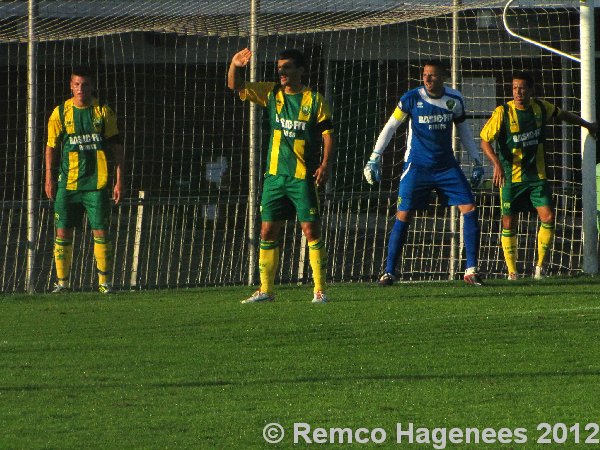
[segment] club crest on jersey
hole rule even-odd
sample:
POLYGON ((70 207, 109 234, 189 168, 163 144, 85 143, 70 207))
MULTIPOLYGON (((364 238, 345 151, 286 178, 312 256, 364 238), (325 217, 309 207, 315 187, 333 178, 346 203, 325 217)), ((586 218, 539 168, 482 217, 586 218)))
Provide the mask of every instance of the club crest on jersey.
POLYGON ((446 101, 446 106, 447 106, 449 110, 453 110, 455 108, 456 104, 456 102, 452 99, 450 99, 446 101))
POLYGON ((307 105, 305 105, 301 107, 301 110, 304 115, 309 115, 310 113, 310 107, 307 105))
POLYGON ((93 125, 96 131, 101 131, 103 122, 101 117, 94 118, 93 125))

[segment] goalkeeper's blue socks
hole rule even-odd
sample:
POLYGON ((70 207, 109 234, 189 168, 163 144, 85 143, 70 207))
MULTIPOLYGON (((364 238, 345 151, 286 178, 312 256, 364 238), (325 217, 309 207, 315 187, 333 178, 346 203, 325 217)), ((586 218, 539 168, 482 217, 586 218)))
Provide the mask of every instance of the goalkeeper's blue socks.
POLYGON ((466 257, 466 268, 477 267, 478 263, 478 257, 480 242, 480 228, 478 220, 478 210, 476 209, 467 213, 463 214, 463 237, 465 245, 466 257))
POLYGON ((389 238, 388 245, 388 252, 385 272, 394 275, 398 257, 404 244, 408 229, 410 223, 401 221, 396 219, 389 238))

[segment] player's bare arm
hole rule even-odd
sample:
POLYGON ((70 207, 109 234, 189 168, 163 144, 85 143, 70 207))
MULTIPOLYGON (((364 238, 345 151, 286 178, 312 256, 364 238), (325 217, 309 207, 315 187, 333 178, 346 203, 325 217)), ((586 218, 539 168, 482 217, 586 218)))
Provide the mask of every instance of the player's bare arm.
POLYGON ((46 166, 45 171, 45 191, 46 195, 49 199, 54 200, 56 195, 56 182, 54 179, 53 175, 55 160, 55 151, 54 147, 46 146, 45 151, 45 162, 46 166))
POLYGON ((112 150, 115 160, 115 184, 113 190, 113 199, 116 205, 119 203, 124 193, 124 153, 122 144, 118 143, 112 143, 112 150))
POLYGON ((588 122, 577 115, 569 111, 562 110, 556 117, 560 120, 567 122, 567 123, 583 127, 587 129, 592 137, 596 138, 598 129, 598 122, 588 122))
POLYGON ((247 47, 235 54, 232 58, 229 68, 227 79, 227 84, 229 89, 236 90, 241 90, 244 86, 244 81, 242 78, 238 69, 246 66, 250 61, 252 53, 247 47))
POLYGON ((335 151, 335 139, 332 133, 327 133, 322 135, 323 143, 323 159, 320 166, 318 167, 313 176, 317 185, 318 186, 322 186, 326 183, 329 178, 331 167, 330 163, 334 155, 335 151))
POLYGON ((493 167, 493 184, 498 187, 502 187, 505 182, 505 178, 502 166, 497 155, 495 153, 491 144, 482 139, 481 138, 480 145, 482 150, 487 159, 492 163, 493 167))

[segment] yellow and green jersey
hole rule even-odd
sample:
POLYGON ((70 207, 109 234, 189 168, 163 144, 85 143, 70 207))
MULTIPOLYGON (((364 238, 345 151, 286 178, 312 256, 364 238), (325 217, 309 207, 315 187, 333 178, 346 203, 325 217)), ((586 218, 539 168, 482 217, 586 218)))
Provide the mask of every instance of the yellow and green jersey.
POLYGON ((48 135, 47 146, 61 150, 61 158, 59 170, 58 186, 70 190, 99 190, 106 186, 108 176, 106 150, 107 140, 119 134, 114 112, 108 106, 99 104, 98 100, 94 98, 91 105, 87 107, 76 107, 71 99, 56 107, 50 117, 48 125, 48 135))
POLYGON ((246 82, 244 88, 240 92, 240 99, 249 100, 267 108, 271 131, 267 159, 266 174, 277 175, 284 175, 301 179, 310 179, 319 165, 320 155, 321 136, 333 132, 331 118, 330 108, 320 93, 305 88, 299 93, 287 94, 282 91, 278 84, 271 82, 262 82, 254 83, 246 82))
POLYGON ((544 146, 547 120, 561 113, 559 109, 546 101, 533 98, 525 109, 517 109, 513 100, 497 107, 480 133, 480 138, 489 143, 496 141, 496 150, 503 167, 507 183, 527 182, 543 180, 547 178, 544 146))

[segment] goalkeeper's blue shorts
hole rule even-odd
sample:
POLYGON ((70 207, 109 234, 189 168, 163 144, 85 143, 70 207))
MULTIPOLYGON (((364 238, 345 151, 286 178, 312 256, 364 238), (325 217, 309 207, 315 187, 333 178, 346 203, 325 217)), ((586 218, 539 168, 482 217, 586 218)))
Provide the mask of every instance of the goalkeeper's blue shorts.
POLYGON ((418 166, 413 163, 405 163, 400 181, 397 211, 405 211, 426 209, 429 205, 432 190, 436 190, 441 205, 448 206, 474 204, 475 202, 470 185, 458 163, 454 165, 440 169, 435 169, 428 167, 418 166))

